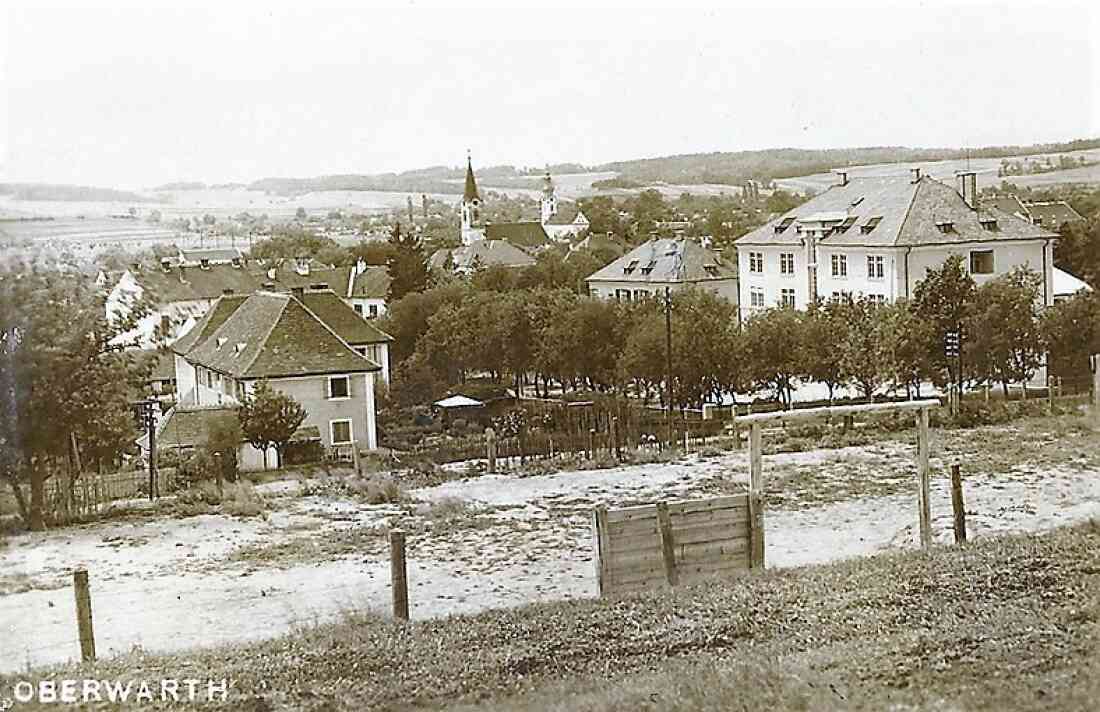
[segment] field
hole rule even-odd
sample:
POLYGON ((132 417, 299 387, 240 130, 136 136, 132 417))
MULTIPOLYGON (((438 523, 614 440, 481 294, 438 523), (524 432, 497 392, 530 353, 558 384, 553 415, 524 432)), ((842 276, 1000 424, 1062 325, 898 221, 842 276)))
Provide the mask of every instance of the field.
MULTIPOLYGON (((910 168, 919 166, 925 174, 954 186, 954 175, 957 170, 969 169, 977 172, 978 188, 999 186, 1003 179, 1018 185, 1035 186, 1074 183, 1100 183, 1100 166, 1091 166, 1031 175, 999 177, 997 173, 1002 160, 1023 160, 1025 156, 1006 158, 981 158, 919 163, 892 163, 848 167, 849 178, 884 176, 908 176, 910 168)), ((799 192, 818 193, 837 182, 837 177, 830 172, 777 180, 775 184, 784 189, 799 192)), ((1100 150, 1093 149, 1049 155, 1056 162, 1060 154, 1075 157, 1084 156, 1089 162, 1100 161, 1100 150)), ((1043 159, 1040 155, 1025 157, 1034 160, 1043 159)))
MULTIPOLYGON (((8 671, 68 660, 77 653, 70 572, 77 565, 87 566, 91 575, 98 651, 107 657, 137 648, 162 651, 274 637, 305 623, 333 620, 350 611, 385 612, 389 595, 385 531, 397 524, 410 532, 410 596, 412 618, 422 620, 531 603, 590 598, 595 594, 590 532, 590 508, 599 502, 614 506, 743 491, 747 480, 747 454, 710 448, 664 463, 550 474, 464 477, 465 466, 454 466, 443 484, 408 490, 384 503, 371 504, 362 484, 339 474, 260 484, 255 490, 264 500, 262 516, 233 518, 217 508, 181 511, 169 502, 158 510, 137 502, 108 521, 52 532, 11 536, 0 550, 0 666, 8 671)), ((780 568, 824 563, 915 546, 913 433, 899 433, 866 446, 773 453, 765 456, 768 567, 780 568)), ((1065 415, 970 431, 938 430, 933 445, 932 521, 939 541, 950 538, 950 508, 945 471, 949 461, 963 461, 971 532, 974 536, 1039 531, 1100 516, 1100 436, 1079 416, 1065 415)), ((772 451, 791 445, 778 433, 770 437, 772 451)))

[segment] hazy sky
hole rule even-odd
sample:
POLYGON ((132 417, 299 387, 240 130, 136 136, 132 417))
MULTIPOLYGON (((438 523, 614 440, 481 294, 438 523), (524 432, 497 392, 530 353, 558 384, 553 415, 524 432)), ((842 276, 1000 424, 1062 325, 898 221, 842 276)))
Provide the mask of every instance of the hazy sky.
POLYGON ((395 171, 439 164, 459 165, 470 147, 477 164, 539 165, 566 160, 587 163, 669 154, 788 146, 825 147, 876 145, 951 146, 1026 143, 1100 135, 1100 19, 1085 6, 1043 9, 987 3, 954 8, 924 3, 918 8, 804 10, 760 1, 767 9, 596 10, 545 2, 523 9, 440 10, 431 8, 300 10, 215 6, 198 10, 162 8, 0 10, 0 180, 32 180, 138 188, 172 180, 247 181, 263 177, 395 171))

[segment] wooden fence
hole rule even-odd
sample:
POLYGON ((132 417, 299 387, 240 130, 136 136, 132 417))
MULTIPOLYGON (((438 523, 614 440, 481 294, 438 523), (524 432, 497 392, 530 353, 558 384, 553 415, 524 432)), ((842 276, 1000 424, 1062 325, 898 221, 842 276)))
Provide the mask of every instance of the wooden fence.
MULTIPOLYGON (((62 476, 53 477, 47 482, 46 495, 46 510, 54 521, 66 521, 98 512, 104 506, 114 501, 148 497, 149 477, 147 470, 136 470, 101 474, 88 471, 73 479, 62 476)), ((157 468, 157 492, 164 493, 171 491, 175 485, 175 468, 157 468)))
POLYGON ((730 575, 744 570, 763 567, 763 516, 759 498, 751 494, 668 502, 611 510, 601 507, 595 508, 593 516, 594 553, 599 592, 603 596, 650 590, 666 586, 695 584, 715 576, 730 575))

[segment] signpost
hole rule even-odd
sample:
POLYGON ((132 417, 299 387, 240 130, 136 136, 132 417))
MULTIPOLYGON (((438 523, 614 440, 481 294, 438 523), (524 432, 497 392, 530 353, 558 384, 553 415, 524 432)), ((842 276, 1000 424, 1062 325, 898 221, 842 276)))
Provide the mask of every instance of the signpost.
POLYGON ((949 406, 953 415, 957 415, 960 409, 961 402, 962 381, 960 347, 960 330, 950 330, 944 334, 944 352, 949 362, 949 376, 950 374, 950 360, 954 359, 954 371, 956 377, 949 382, 949 406))
POLYGON ((148 458, 149 486, 149 497, 152 502, 158 494, 157 490, 156 471, 156 409, 159 405, 155 399, 139 400, 132 404, 136 427, 146 430, 149 444, 148 458))

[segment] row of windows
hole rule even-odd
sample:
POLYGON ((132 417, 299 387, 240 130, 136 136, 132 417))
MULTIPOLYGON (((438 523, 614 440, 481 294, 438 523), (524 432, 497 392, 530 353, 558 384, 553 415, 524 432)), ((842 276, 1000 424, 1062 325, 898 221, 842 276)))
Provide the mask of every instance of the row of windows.
MULTIPOLYGON (((368 307, 368 315, 364 318, 376 318, 379 314, 378 304, 370 304, 368 307)), ((355 303, 353 306, 354 311, 361 316, 364 316, 363 304, 359 303, 355 303)))
MULTIPOLYGON (((885 258, 881 255, 867 255, 867 277, 871 279, 885 279, 885 258)), ((841 278, 848 276, 848 256, 843 254, 835 254, 831 256, 831 276, 841 278)), ((780 274, 790 276, 795 275, 795 252, 784 252, 779 254, 780 274)), ((764 259, 763 252, 749 252, 749 273, 764 274, 764 259)))
MULTIPOLYGON (((749 297, 750 307, 755 308, 762 308, 766 307, 765 297, 763 287, 750 287, 749 297)), ((796 307, 796 293, 794 289, 784 287, 780 292, 778 303, 783 307, 796 307)), ((883 306, 886 302, 886 296, 881 294, 868 294, 867 297, 875 304, 883 306)), ((848 291, 834 291, 831 296, 833 300, 852 297, 852 293, 848 291)))

